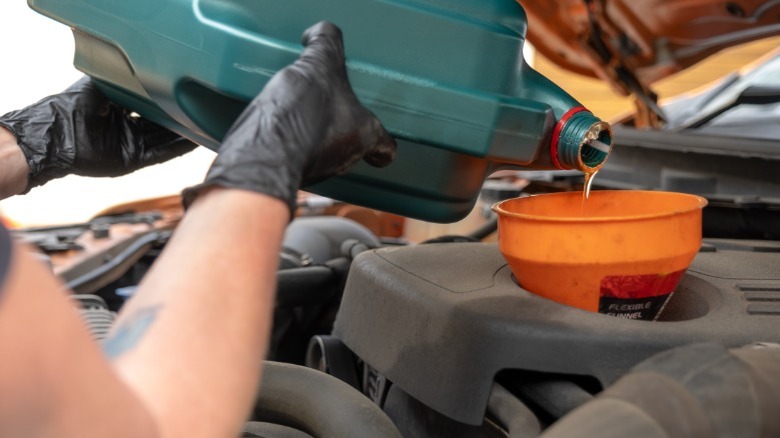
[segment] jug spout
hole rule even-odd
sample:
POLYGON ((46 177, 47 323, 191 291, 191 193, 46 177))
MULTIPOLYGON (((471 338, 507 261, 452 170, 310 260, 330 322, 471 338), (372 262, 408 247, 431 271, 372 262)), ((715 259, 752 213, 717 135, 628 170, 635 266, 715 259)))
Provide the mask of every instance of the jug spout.
POLYGON ((522 67, 517 72, 514 93, 517 97, 535 102, 546 108, 553 121, 545 127, 546 131, 544 138, 538 145, 538 154, 535 160, 524 167, 550 169, 577 170, 588 173, 592 173, 600 169, 605 163, 614 144, 612 130, 609 124, 596 116, 558 85, 534 69, 523 60, 522 67))
POLYGON ((589 111, 583 107, 579 106, 568 111, 556 124, 551 137, 550 148, 550 156, 553 164, 560 169, 574 169, 590 173, 597 171, 604 165, 611 151, 613 145, 612 130, 608 123, 598 118, 589 111))

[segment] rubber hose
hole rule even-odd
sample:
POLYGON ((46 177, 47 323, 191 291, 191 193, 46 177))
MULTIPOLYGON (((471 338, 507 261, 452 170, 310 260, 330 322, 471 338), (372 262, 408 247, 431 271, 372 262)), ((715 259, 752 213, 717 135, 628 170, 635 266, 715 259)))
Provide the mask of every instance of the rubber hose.
POLYGON ((541 430, 541 426, 537 418, 529 408, 506 389, 497 383, 494 383, 491 392, 488 405, 488 409, 495 417, 500 422, 505 426, 508 431, 508 438, 529 438, 538 436, 541 430))
POLYGON ((81 315, 86 325, 94 340, 100 342, 106 338, 112 327, 116 317, 114 313, 106 309, 100 308, 81 309, 81 315))
POLYGON ((109 310, 105 301, 100 297, 96 295, 86 294, 73 294, 71 299, 76 305, 87 328, 94 340, 100 342, 105 339, 113 326, 116 317, 116 313, 109 310))
POLYGON ((558 419, 563 417, 578 407, 594 399, 594 396, 589 393, 576 384, 572 382, 564 380, 550 380, 544 381, 526 383, 517 386, 514 390, 525 399, 529 400, 554 418, 558 419))
POLYGON ((286 308, 306 306, 310 306, 327 302, 333 297, 335 288, 339 283, 339 279, 334 270, 326 266, 310 266, 277 271, 277 283, 276 306, 280 308, 286 308))
POLYGON ((301 366, 268 361, 264 363, 260 395, 254 411, 253 420, 278 424, 300 430, 316 437, 371 438, 401 438, 400 433, 384 412, 368 398, 347 384, 327 374, 301 366))
POLYGON ((780 436, 780 371, 780 347, 773 344, 763 344, 730 350, 720 345, 707 343, 676 348, 652 357, 639 365, 592 401, 577 409, 549 428, 542 436, 546 438, 599 436, 604 438, 619 437, 775 437, 780 436))

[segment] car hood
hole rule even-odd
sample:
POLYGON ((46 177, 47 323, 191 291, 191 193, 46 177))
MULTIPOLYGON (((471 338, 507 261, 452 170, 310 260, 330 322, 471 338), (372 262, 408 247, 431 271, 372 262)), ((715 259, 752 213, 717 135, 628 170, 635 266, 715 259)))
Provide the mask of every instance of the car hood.
POLYGON ((663 117, 656 104, 657 99, 649 84, 686 68, 725 48, 763 38, 780 34, 780 0, 737 0, 733 1, 691 0, 518 0, 528 15, 528 41, 542 54, 561 67, 580 74, 604 80, 622 95, 634 94, 641 104, 659 117, 663 117))

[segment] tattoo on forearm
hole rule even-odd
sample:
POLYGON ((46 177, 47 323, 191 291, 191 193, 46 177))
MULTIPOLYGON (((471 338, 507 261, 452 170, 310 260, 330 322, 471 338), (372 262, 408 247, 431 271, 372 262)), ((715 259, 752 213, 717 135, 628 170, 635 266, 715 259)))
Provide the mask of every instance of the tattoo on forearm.
POLYGON ((143 308, 138 311, 121 324, 111 336, 104 341, 103 345, 103 349, 106 356, 111 359, 115 358, 136 346, 154 321, 161 306, 155 306, 153 307, 143 308))

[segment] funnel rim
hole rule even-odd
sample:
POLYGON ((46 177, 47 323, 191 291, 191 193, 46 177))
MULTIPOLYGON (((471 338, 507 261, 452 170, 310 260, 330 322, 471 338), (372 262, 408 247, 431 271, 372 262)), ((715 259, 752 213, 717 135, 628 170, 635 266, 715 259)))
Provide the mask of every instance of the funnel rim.
POLYGON ((497 202, 491 206, 491 210, 498 214, 500 220, 501 216, 540 222, 569 223, 592 223, 613 222, 617 221, 621 222, 654 219, 683 214, 703 209, 708 204, 708 200, 702 196, 679 192, 644 190, 600 190, 596 191, 592 191, 591 195, 599 193, 637 193, 657 195, 671 195, 684 196, 697 199, 696 205, 689 208, 671 210, 655 213, 620 216, 571 217, 564 217, 544 216, 531 214, 510 212, 502 208, 502 204, 519 199, 532 198, 540 196, 571 196, 571 192, 546 193, 508 199, 497 202))

